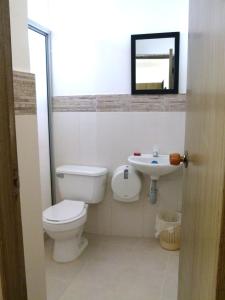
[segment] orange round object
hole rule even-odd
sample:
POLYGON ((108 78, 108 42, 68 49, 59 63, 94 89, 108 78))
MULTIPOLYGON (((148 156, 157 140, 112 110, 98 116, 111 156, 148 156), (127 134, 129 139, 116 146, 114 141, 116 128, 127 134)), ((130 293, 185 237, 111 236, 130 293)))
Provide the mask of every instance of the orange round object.
POLYGON ((182 156, 178 153, 172 153, 172 155, 171 153, 169 157, 170 159, 170 164, 173 165, 178 165, 182 162, 183 162, 184 159, 183 156, 182 156))

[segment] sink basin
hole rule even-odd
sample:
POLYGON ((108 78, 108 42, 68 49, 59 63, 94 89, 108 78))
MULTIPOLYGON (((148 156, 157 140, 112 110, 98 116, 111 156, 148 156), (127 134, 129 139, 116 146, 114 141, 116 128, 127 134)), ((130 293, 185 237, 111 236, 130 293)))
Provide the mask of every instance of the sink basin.
POLYGON ((173 166, 175 165, 170 165, 169 156, 170 155, 160 155, 157 157, 153 157, 153 155, 151 154, 143 154, 140 156, 135 156, 133 155, 128 157, 128 162, 133 166, 139 171, 143 173, 151 176, 151 179, 157 180, 159 177, 173 172, 180 168, 182 164, 181 165, 173 166))

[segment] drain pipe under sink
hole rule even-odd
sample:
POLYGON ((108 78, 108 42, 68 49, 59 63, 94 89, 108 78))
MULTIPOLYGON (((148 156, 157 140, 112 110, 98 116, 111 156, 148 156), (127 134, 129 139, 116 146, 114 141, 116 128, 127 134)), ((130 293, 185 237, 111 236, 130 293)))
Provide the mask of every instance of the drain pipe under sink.
POLYGON ((155 204, 157 201, 157 196, 158 192, 157 185, 157 179, 151 179, 150 185, 149 196, 149 200, 151 204, 155 204))

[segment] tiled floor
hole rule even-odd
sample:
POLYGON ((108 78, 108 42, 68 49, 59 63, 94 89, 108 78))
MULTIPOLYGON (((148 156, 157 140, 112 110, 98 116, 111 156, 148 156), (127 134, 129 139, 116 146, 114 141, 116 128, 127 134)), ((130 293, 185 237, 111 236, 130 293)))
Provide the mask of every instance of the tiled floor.
POLYGON ((93 235, 88 235, 89 245, 79 259, 71 263, 63 264, 59 264, 53 261, 51 257, 52 249, 52 240, 46 240, 46 271, 48 300, 127 300, 176 300, 177 288, 178 272, 179 252, 169 252, 161 249, 157 241, 150 239, 127 238, 117 237, 109 237, 93 235))

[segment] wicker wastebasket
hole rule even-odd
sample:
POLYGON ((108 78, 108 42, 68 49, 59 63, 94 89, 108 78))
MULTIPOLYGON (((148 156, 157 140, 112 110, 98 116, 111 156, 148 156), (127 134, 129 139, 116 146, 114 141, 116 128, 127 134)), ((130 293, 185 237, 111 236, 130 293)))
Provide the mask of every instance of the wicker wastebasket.
POLYGON ((179 225, 170 229, 163 230, 160 234, 160 243, 161 247, 167 250, 174 251, 179 250, 180 248, 180 243, 181 229, 181 225, 179 225))
POLYGON ((181 227, 181 214, 177 212, 165 211, 161 211, 161 212, 157 214, 156 223, 156 237, 159 238, 160 243, 161 247, 167 250, 173 251, 178 250, 180 249, 181 227))

